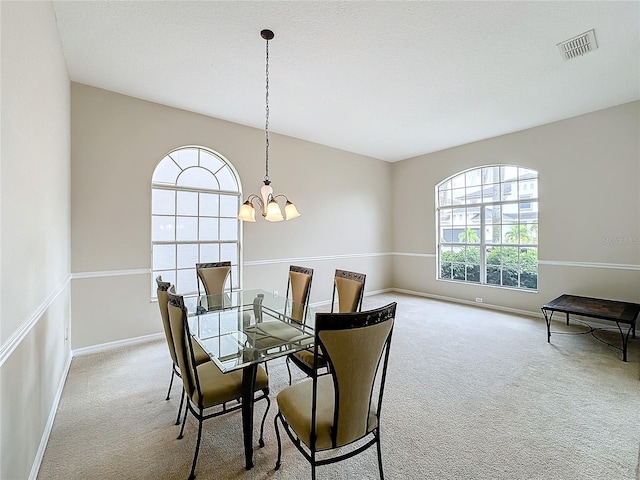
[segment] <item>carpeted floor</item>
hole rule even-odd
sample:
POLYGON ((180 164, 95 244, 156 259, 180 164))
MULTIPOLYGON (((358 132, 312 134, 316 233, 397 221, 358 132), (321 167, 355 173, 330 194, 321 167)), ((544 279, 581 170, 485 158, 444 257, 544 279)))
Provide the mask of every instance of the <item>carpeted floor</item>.
MULTIPOLYGON (((398 305, 381 425, 385 478, 398 479, 489 479, 628 480, 638 478, 640 431, 640 340, 630 340, 629 362, 621 362, 621 352, 596 340, 590 335, 552 335, 552 344, 547 344, 545 320, 399 294, 384 294, 365 298, 365 309, 397 301, 398 305)), ((191 417, 183 440, 176 439, 180 427, 174 425, 181 389, 175 382, 171 401, 164 401, 170 374, 170 360, 165 341, 157 341, 73 359, 39 475, 40 480, 95 479, 185 479, 189 473, 198 425, 191 417)), ((267 419, 264 449, 257 448, 258 425, 256 429, 255 468, 244 471, 240 411, 205 422, 201 452, 196 473, 198 479, 310 479, 310 467, 285 436, 282 468, 273 472, 277 449, 272 420, 277 408, 274 401, 267 419)), ((317 479, 378 479, 375 448, 352 459, 317 469, 317 479)), ((287 385, 286 367, 281 359, 268 363, 272 396, 287 385)), ((553 331, 583 332, 581 325, 566 327, 560 319, 553 324, 553 331)), ((262 402, 256 406, 256 423, 265 410, 262 402)), ((612 342, 620 341, 618 332, 609 335, 612 342)))

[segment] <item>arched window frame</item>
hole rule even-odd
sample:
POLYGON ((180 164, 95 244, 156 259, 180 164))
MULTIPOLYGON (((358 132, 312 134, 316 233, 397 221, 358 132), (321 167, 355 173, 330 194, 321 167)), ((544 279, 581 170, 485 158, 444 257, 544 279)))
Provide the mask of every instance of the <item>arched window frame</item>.
POLYGON ((161 275, 164 280, 176 285, 176 290, 182 294, 197 293, 196 263, 223 261, 232 261, 231 276, 225 288, 239 289, 242 284, 240 262, 242 224, 237 218, 241 197, 240 177, 230 162, 220 153, 202 146, 183 146, 173 150, 163 157, 155 168, 152 178, 151 219, 151 262, 152 268, 151 285, 152 299, 156 298, 156 276, 161 275))
POLYGON ((436 190, 437 279, 442 280, 510 288, 529 291, 538 291, 538 171, 522 166, 497 164, 477 167, 454 174, 437 185, 436 190))

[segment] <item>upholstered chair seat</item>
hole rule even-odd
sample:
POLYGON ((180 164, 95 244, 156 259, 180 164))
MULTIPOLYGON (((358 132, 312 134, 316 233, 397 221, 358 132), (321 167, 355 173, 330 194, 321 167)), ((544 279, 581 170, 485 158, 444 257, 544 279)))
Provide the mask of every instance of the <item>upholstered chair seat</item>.
MULTIPOLYGON (((283 390, 277 395, 277 401, 280 411, 287 421, 292 430, 294 430, 302 442, 309 448, 311 447, 310 437, 311 433, 311 409, 313 390, 313 382, 309 378, 283 390)), ((334 448, 332 444, 331 433, 334 422, 335 396, 333 380, 329 374, 318 378, 318 388, 316 416, 316 443, 315 448, 319 451, 334 448)), ((372 406, 369 412, 368 422, 366 432, 372 432, 378 425, 376 411, 372 406)), ((345 444, 358 439, 361 434, 344 443, 345 444)))
MULTIPOLYGON (((192 393, 191 400, 196 404, 201 404, 205 409, 241 397, 242 377, 242 371, 235 371, 227 373, 223 373, 212 361, 196 366, 201 387, 202 397, 202 402, 200 402, 200 396, 196 388, 192 393)), ((255 387, 255 392, 268 388, 269 384, 268 377, 264 369, 259 365, 257 373, 255 387)))

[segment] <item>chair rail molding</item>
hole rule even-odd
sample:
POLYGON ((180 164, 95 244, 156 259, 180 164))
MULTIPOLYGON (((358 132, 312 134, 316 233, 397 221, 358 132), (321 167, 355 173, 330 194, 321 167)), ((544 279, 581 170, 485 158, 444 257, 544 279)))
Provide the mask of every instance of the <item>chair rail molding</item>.
POLYGON ((256 260, 244 261, 243 266, 251 266, 286 263, 298 263, 344 259, 374 257, 382 257, 392 255, 390 252, 381 252, 379 253, 359 253, 321 256, 295 257, 274 259, 256 260))
MULTIPOLYGON (((539 260, 538 263, 540 265, 561 266, 608 269, 629 270, 640 270, 640 265, 636 264, 605 263, 593 262, 561 261, 555 260, 539 260)), ((396 256, 403 256, 429 258, 435 258, 438 256, 434 253, 423 253, 401 252, 392 252, 391 255, 396 256)))
POLYGON ((31 315, 0 347, 0 367, 1 367, 37 323, 45 312, 58 296, 69 284, 71 279, 71 275, 68 275, 65 279, 54 291, 31 315))

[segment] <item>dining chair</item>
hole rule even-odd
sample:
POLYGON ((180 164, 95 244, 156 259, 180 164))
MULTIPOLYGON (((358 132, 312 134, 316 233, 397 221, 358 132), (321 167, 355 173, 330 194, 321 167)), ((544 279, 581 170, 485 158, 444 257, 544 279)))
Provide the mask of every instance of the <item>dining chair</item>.
MULTIPOLYGON (((171 284, 163 281, 161 276, 156 277, 157 289, 157 298, 167 344, 172 362, 172 370, 169 387, 167 393, 166 400, 169 400, 174 376, 181 378, 181 374, 176 357, 176 352, 173 339, 169 317, 168 308, 168 290, 171 284)), ((209 356, 198 344, 194 344, 195 356, 196 364, 200 364, 211 360, 209 356)), ((185 393, 183 388, 178 413, 175 424, 178 426, 185 393)))
MULTIPOLYGON (((340 269, 336 269, 334 276, 334 281, 331 305, 331 312, 333 312, 336 301, 336 295, 338 298, 338 313, 350 313, 360 311, 362 306, 366 276, 365 274, 340 269)), ((322 352, 320 350, 317 363, 312 349, 304 349, 287 356, 286 364, 289 376, 289 385, 293 384, 289 362, 293 363, 308 376, 321 369, 326 369, 327 365, 323 358, 322 352), (315 361, 318 368, 313 367, 315 361)))
POLYGON ((281 390, 277 396, 278 411, 274 420, 278 449, 275 471, 281 467, 282 448, 278 422, 296 447, 311 465, 311 479, 315 480, 316 467, 337 462, 354 456, 376 444, 380 478, 384 479, 380 438, 380 417, 392 334, 397 304, 393 302, 383 307, 363 312, 347 313, 316 313, 314 344, 315 362, 314 367, 318 368, 318 352, 322 350, 324 358, 330 366, 328 375, 316 375, 281 390), (322 458, 317 458, 317 452, 322 452, 322 458))
POLYGON ((336 269, 334 277, 334 287, 332 297, 331 312, 333 312, 337 294, 338 300, 338 312, 342 313, 357 312, 361 310, 364 294, 366 275, 364 274, 351 271, 336 269))
MULTIPOLYGON (((242 371, 235 371, 224 373, 212 362, 208 362, 198 365, 195 359, 194 339, 189 330, 186 309, 183 296, 175 294, 174 288, 170 287, 168 294, 169 299, 168 308, 178 364, 181 372, 184 389, 186 393, 186 402, 182 425, 178 439, 183 437, 187 416, 190 411, 198 422, 198 431, 196 445, 189 480, 194 479, 196 466, 201 442, 203 421, 215 417, 241 409, 243 405, 238 401, 242 396, 242 371)), ((261 425, 260 438, 260 446, 264 445, 264 425, 270 404, 268 376, 262 367, 258 366, 254 392, 259 394, 252 401, 266 400, 267 404, 261 425)))
POLYGON ((229 290, 232 290, 231 267, 231 261, 222 261, 220 262, 196 263, 196 271, 198 279, 198 294, 201 295, 200 284, 203 286, 206 295, 215 295, 224 293, 227 280, 229 278, 229 290))
POLYGON ((289 269, 287 287, 285 297, 291 300, 291 318, 303 322, 309 300, 313 276, 313 268, 290 265, 289 269))

